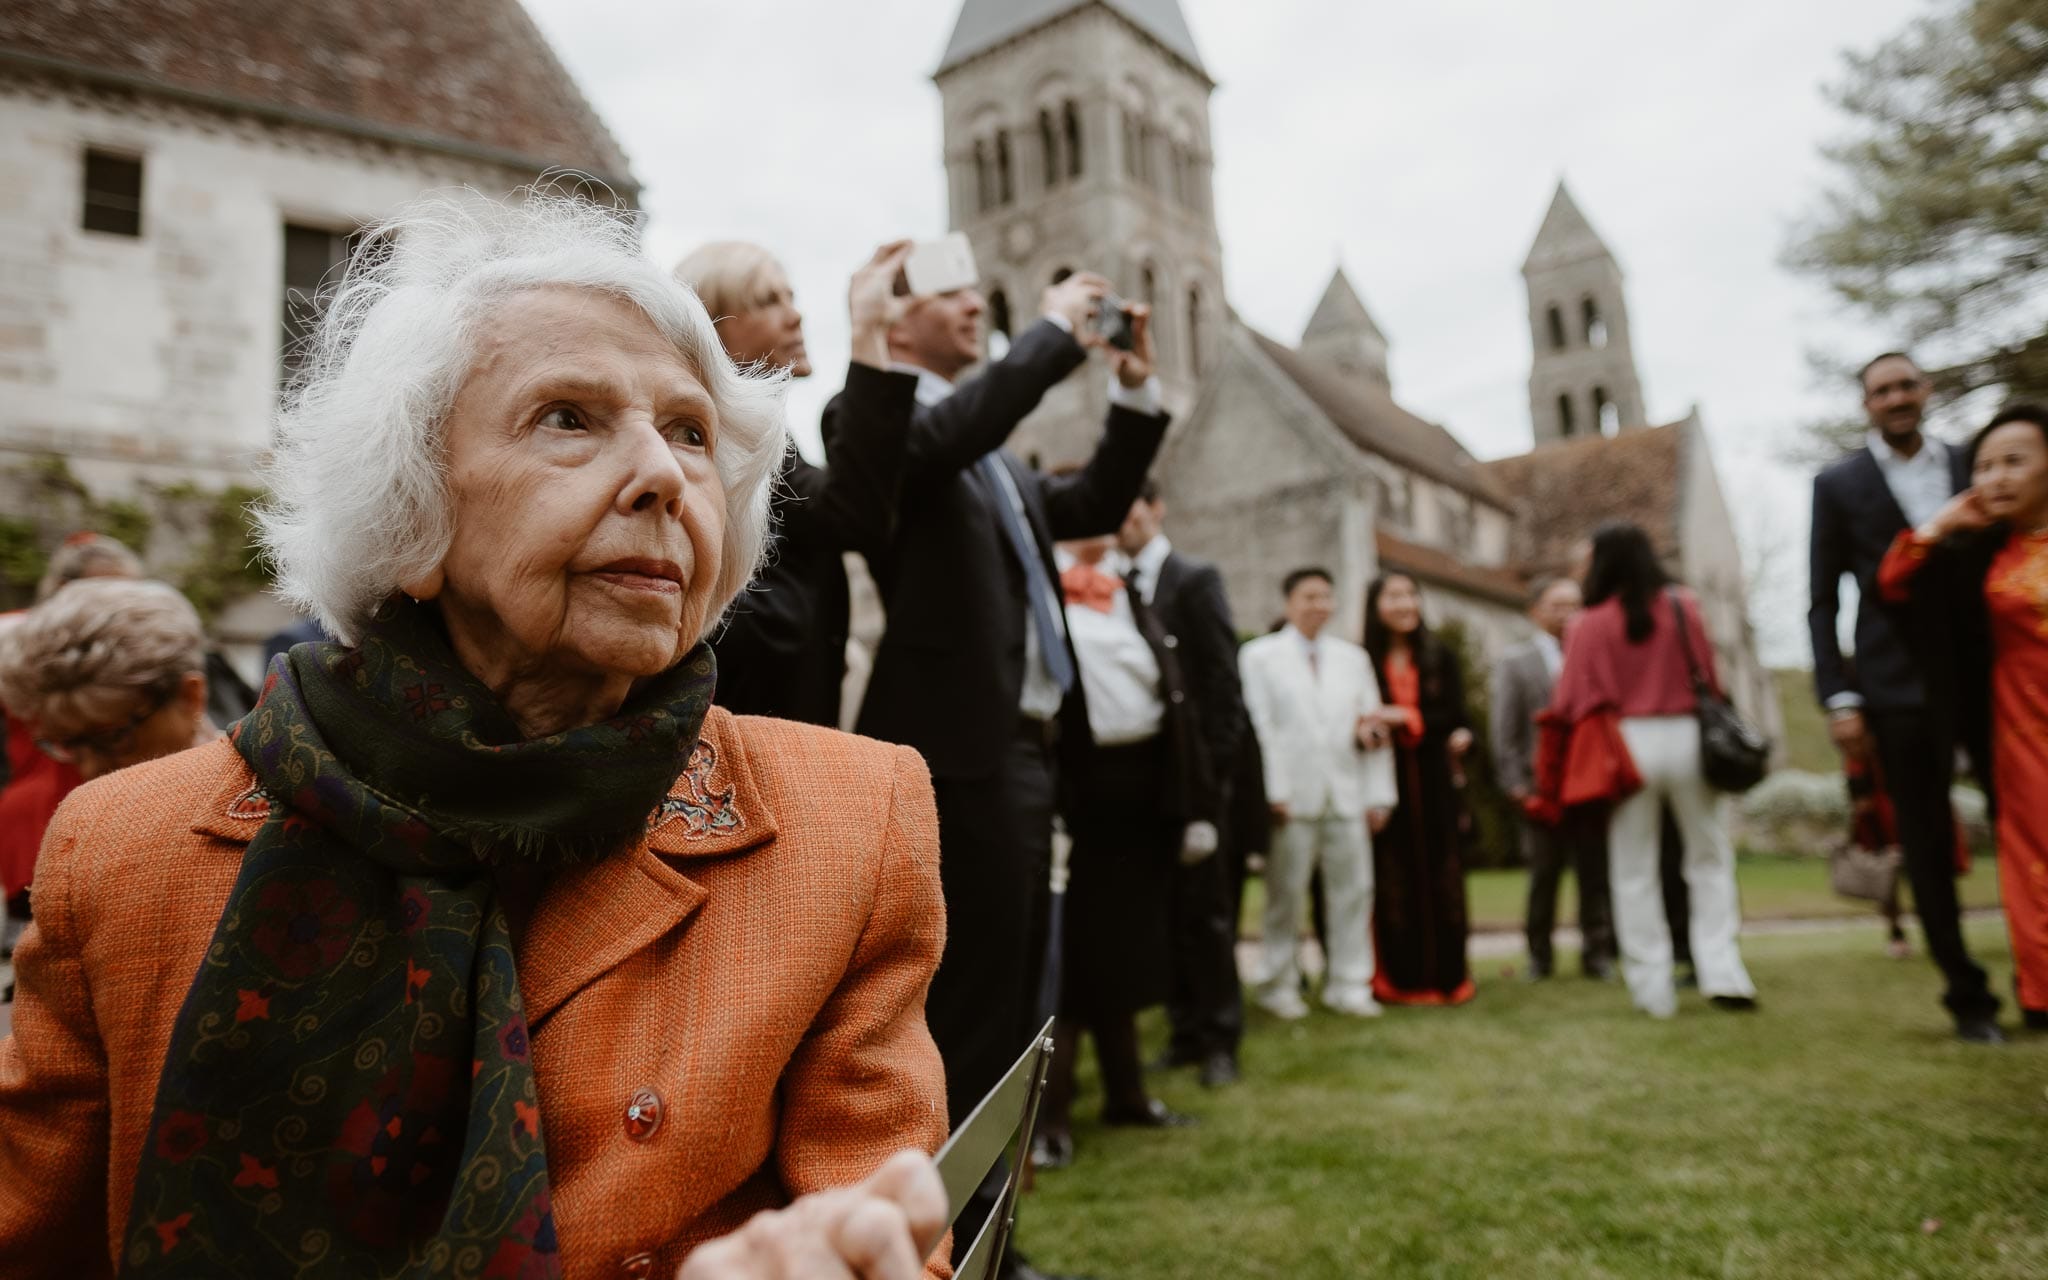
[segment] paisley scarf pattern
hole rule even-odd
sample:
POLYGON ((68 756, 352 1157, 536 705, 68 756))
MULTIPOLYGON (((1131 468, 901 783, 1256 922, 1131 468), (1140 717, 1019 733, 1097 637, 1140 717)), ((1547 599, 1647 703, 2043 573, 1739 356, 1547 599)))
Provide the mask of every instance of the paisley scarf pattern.
POLYGON ((492 693, 458 664, 432 608, 401 603, 388 607, 357 646, 302 645, 275 660, 258 704, 233 735, 270 804, 175 1024, 131 1201, 123 1276, 239 1276, 559 1278, 540 1106, 498 869, 523 865, 547 871, 615 853, 642 837, 695 750, 716 677, 707 646, 641 687, 613 719, 528 742, 492 693))

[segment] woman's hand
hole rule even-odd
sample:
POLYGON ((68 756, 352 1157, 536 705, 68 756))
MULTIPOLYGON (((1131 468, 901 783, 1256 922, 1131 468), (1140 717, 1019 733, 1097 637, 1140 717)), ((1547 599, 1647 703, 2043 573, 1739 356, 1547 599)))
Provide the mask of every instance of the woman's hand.
POLYGON ((1983 529, 1993 523, 1993 519, 1984 509, 1977 491, 1972 487, 1955 496, 1931 519, 1916 530, 1915 536, 1924 544, 1938 543, 1955 534, 1983 529))
POLYGON ((849 286, 849 311, 852 340, 852 361, 885 370, 889 364, 887 337, 889 331, 902 317, 913 299, 895 293, 895 284, 914 245, 908 240, 899 240, 879 247, 868 263, 855 272, 849 286))
POLYGON ((898 1153, 858 1187, 806 1195, 781 1210, 759 1213, 737 1231, 696 1249, 682 1267, 676 1280, 916 1280, 924 1274, 924 1261, 937 1247, 949 1226, 947 1197, 932 1159, 918 1150, 898 1153))
POLYGON ((1389 741, 1387 725, 1377 712, 1359 716, 1355 728, 1355 739, 1359 748, 1366 751, 1376 750, 1387 746, 1389 741))
POLYGON ((1472 748, 1474 737, 1471 731, 1465 728, 1461 728, 1454 731, 1450 736, 1447 745, 1450 753, 1454 758, 1463 756, 1472 748))
POLYGON ((1391 820, 1392 810, 1383 808, 1374 808, 1367 811, 1366 820, 1369 832, 1374 835, 1382 834, 1391 820))

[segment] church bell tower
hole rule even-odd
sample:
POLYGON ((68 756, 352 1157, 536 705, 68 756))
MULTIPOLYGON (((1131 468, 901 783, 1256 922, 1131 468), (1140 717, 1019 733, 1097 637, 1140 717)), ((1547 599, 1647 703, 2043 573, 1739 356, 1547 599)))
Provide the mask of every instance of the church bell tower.
MULTIPOLYGON (((1201 376, 1212 363, 1227 311, 1213 204, 1209 101, 1213 86, 1177 0, 966 0, 935 79, 942 94, 951 225, 971 236, 982 277, 991 355, 1037 318, 1039 294, 1062 269, 1100 271, 1129 302, 1148 302, 1167 407, 1179 416, 1192 408, 1201 376)), ((1083 460, 1093 449, 1106 408, 1107 375, 1097 360, 1056 389, 1013 437, 1012 447, 1046 465, 1083 460)))
POLYGON ((1648 425, 1633 352, 1621 269, 1613 254, 1582 213, 1561 181, 1523 268, 1528 295, 1533 357, 1529 385, 1532 424, 1536 446, 1587 435, 1608 435, 1648 425))

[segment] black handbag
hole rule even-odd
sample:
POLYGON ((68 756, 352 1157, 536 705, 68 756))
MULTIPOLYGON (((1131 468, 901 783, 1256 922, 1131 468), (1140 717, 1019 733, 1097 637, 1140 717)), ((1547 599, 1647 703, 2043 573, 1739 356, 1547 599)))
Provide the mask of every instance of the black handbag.
POLYGON ((1771 748, 1770 740, 1740 716, 1731 703, 1714 690, 1692 648, 1687 617, 1677 594, 1672 592, 1669 597, 1694 691, 1701 736, 1702 771, 1707 782, 1719 791, 1743 793, 1757 785, 1768 774, 1771 748))

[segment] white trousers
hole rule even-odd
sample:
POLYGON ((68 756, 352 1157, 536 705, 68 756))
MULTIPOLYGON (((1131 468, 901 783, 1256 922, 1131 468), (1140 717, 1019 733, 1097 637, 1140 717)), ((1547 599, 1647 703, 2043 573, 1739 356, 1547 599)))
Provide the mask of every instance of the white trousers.
POLYGON ((1676 1011, 1672 942, 1663 907, 1660 868, 1663 806, 1669 802, 1684 841, 1683 873, 1690 892, 1690 941, 1695 970, 1703 994, 1753 997, 1756 991, 1739 954, 1740 912, 1733 853, 1722 814, 1721 797, 1703 779, 1698 721, 1690 716, 1623 719, 1620 731, 1644 783, 1643 789, 1617 807, 1611 818, 1609 856, 1614 917, 1624 976, 1634 1004, 1656 1017, 1669 1017, 1676 1011))
POLYGON ((1375 964, 1368 938, 1368 924, 1373 908, 1374 878, 1370 847, 1364 817, 1327 814, 1314 818, 1293 817, 1276 832, 1268 860, 1263 936, 1265 993, 1281 997, 1297 992, 1300 980, 1298 942, 1312 874, 1319 863, 1322 867, 1326 912, 1327 977, 1323 993, 1325 1001, 1369 993, 1375 964))

